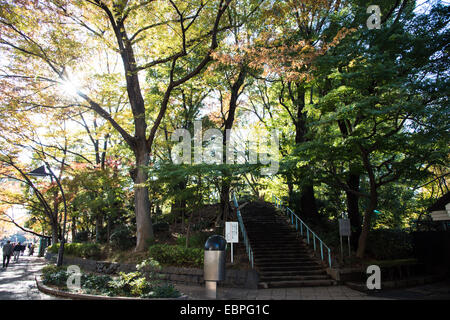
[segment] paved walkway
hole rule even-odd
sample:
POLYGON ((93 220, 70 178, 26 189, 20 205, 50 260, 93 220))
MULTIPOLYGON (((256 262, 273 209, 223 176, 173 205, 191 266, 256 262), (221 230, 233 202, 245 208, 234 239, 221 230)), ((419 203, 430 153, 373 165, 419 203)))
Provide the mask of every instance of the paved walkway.
MULTIPOLYGON (((36 284, 34 278, 46 263, 45 259, 32 256, 20 256, 18 262, 14 262, 14 259, 12 255, 9 265, 7 269, 0 268, 0 300, 54 300, 58 298, 41 293, 36 287, 36 284)), ((1 259, 3 259, 3 254, 1 254, 1 259)))
MULTIPOLYGON (((273 289, 260 289, 256 290, 229 288, 218 288, 217 297, 220 300, 450 300, 450 279, 445 281, 407 288, 404 288, 378 291, 368 294, 354 290, 342 285, 327 287, 311 287, 295 288, 273 289)), ((176 285, 178 290, 188 295, 190 299, 206 299, 204 287, 196 286, 192 286, 176 285)))
MULTIPOLYGON (((349 288, 345 286, 333 286, 329 287, 314 287, 292 288, 254 289, 220 288, 217 289, 217 296, 218 300, 385 300, 390 298, 384 297, 375 297, 349 288)), ((206 299, 204 287, 198 286, 192 286, 176 285, 178 290, 188 295, 190 299, 206 299)))
POLYGON ((380 291, 372 294, 375 297, 383 297, 392 299, 405 300, 450 300, 450 279, 442 281, 408 288, 403 288, 380 291))

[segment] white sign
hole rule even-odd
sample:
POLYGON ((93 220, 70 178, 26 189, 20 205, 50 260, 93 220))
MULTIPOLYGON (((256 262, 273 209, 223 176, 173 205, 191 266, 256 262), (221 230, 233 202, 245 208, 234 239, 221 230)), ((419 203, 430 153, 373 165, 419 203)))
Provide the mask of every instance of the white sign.
POLYGON ((340 236, 349 236, 351 235, 350 220, 348 219, 339 219, 339 228, 340 236))
POLYGON ((238 233, 239 229, 238 222, 226 222, 225 229, 225 237, 227 242, 230 243, 238 243, 239 241, 239 235, 238 233))

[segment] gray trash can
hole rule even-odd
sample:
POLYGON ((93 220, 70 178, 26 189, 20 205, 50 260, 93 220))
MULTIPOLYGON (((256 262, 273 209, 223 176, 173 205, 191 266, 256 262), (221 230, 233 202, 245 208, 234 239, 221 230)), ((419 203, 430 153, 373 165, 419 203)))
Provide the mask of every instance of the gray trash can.
POLYGON ((211 298, 216 298, 216 292, 217 282, 225 280, 225 275, 226 247, 227 243, 224 237, 218 235, 214 235, 209 237, 205 243, 204 254, 204 276, 206 291, 207 296, 211 298))

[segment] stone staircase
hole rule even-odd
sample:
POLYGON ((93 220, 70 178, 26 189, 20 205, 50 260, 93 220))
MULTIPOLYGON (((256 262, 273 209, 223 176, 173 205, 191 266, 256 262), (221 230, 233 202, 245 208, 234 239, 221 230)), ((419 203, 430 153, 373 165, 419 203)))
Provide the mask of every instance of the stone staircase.
POLYGON ((275 207, 269 203, 263 202, 250 202, 241 208, 241 213, 251 246, 253 250, 255 267, 259 274, 259 287, 264 288, 273 288, 313 286, 330 286, 336 284, 326 272, 324 267, 319 260, 312 256, 312 252, 300 237, 296 230, 289 225, 285 217, 278 213, 275 207))

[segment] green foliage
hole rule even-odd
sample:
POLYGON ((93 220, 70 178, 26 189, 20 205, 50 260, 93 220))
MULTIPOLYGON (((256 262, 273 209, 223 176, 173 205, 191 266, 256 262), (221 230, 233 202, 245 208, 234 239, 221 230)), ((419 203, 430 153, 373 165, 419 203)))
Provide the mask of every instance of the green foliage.
POLYGON ((149 258, 142 261, 142 262, 136 265, 137 270, 140 272, 142 272, 149 269, 161 269, 161 267, 160 263, 156 260, 152 258, 149 258))
MULTIPOLYGON (((188 247, 193 248, 203 248, 206 241, 211 234, 212 233, 203 232, 199 232, 189 236, 189 238, 188 247)), ((177 239, 177 245, 182 246, 186 246, 186 238, 187 237, 183 236, 177 239)))
MULTIPOLYGON (((180 296, 180 293, 170 284, 158 281, 148 281, 142 272, 137 272, 125 273, 121 272, 118 277, 114 278, 108 275, 102 275, 81 273, 81 288, 83 293, 98 295, 118 296, 152 298, 175 298, 180 296)), ((69 275, 64 267, 57 267, 53 265, 48 265, 42 269, 42 276, 44 284, 56 286, 67 291, 67 280, 69 275)), ((155 266, 155 262, 149 260, 145 265, 151 264, 155 266)))
POLYGON ((87 242, 89 238, 89 232, 87 231, 79 231, 81 232, 77 232, 75 237, 72 241, 78 243, 87 242))
POLYGON ((184 246, 176 245, 158 244, 154 244, 149 249, 149 256, 154 259, 158 261, 161 265, 166 266, 191 267, 195 267, 200 268, 203 266, 204 252, 201 248, 187 248, 184 246))
POLYGON ((381 229, 377 229, 369 233, 367 244, 367 255, 378 260, 384 260, 411 258, 413 254, 412 237, 408 232, 400 230, 381 229))
MULTIPOLYGON (((101 249, 99 245, 95 243, 64 243, 64 252, 65 254, 83 258, 97 258, 101 257, 101 249)), ((48 252, 54 253, 58 253, 60 243, 51 245, 47 248, 48 252)))
POLYGON ((153 228, 154 232, 168 232, 169 230, 169 223, 165 222, 160 222, 153 224, 153 228))
MULTIPOLYGON (((148 167, 150 202, 155 217, 172 225, 183 219, 183 226, 189 225, 193 234, 189 240, 189 247, 201 248, 206 238, 195 232, 209 229, 212 223, 196 214, 202 206, 222 200, 220 191, 226 184, 245 202, 262 195, 288 196, 291 209, 302 215, 304 187, 312 185, 319 214, 312 222, 313 228, 327 243, 336 241, 336 228, 326 225, 347 209, 349 179, 356 176, 358 181, 355 204, 361 214, 376 209, 384 213, 372 220, 368 228, 404 228, 437 195, 419 186, 439 185, 440 193, 447 192, 450 121, 448 99, 450 94, 448 54, 450 7, 442 1, 432 1, 416 10, 414 1, 379 1, 383 19, 381 30, 367 29, 367 1, 269 1, 240 0, 231 2, 219 24, 218 45, 208 66, 199 63, 209 51, 209 31, 220 1, 175 1, 163 4, 150 1, 107 1, 101 7, 74 0, 70 9, 75 12, 89 12, 73 25, 64 5, 48 6, 37 1, 2 1, 2 26, 0 56, 5 57, 0 93, 3 102, 0 106, 1 162, 17 161, 22 147, 35 151, 31 163, 17 163, 17 168, 32 167, 45 153, 53 164, 64 164, 60 173, 68 204, 69 218, 80 232, 73 242, 110 241, 115 250, 129 250, 134 244, 136 229, 131 173, 136 173, 137 146, 153 151, 148 167), (178 128, 188 129, 192 138, 194 120, 202 118, 203 131, 212 128, 224 129, 227 115, 233 115, 233 127, 278 129, 280 133, 280 152, 283 156, 278 175, 261 177, 258 165, 172 164, 176 153, 169 150, 177 143, 169 136, 178 128), (146 79, 132 90, 123 83, 124 73, 110 72, 109 64, 120 57, 121 39, 110 38, 114 24, 101 19, 104 9, 114 10, 114 20, 123 20, 123 36, 133 44, 127 57, 139 56, 137 68, 146 79), (61 77, 79 79, 91 111, 77 103, 75 95, 64 93, 55 81, 61 77), (151 132, 150 145, 143 146, 123 133, 145 134, 151 132), (196 17, 185 24, 185 30, 174 22, 179 14, 196 17), (240 88, 232 84, 244 70, 248 75, 240 88), (101 34, 92 33, 82 26, 96 26, 101 34), (47 145, 35 144, 41 131, 47 145), (75 121, 83 132, 67 130, 75 121), (229 106, 236 92, 236 114, 229 106), (143 110, 129 101, 146 101, 143 110), (98 62, 97 52, 104 52, 106 58, 98 62), (50 121, 32 122, 36 115, 50 121), (165 57, 176 57, 168 64, 165 57), (222 28, 229 24, 240 28, 222 28), (89 68, 100 62, 99 68, 89 68)), ((56 183, 42 183, 39 187, 42 197, 28 185, 21 198, 1 199, 5 203, 24 203, 32 214, 26 227, 43 234, 50 234, 59 228, 51 214, 40 209, 64 210, 56 183), (49 203, 41 207, 43 198, 49 203)), ((201 266, 202 254, 184 249, 186 238, 180 237, 176 246, 159 247, 152 245, 150 250, 162 264, 201 266)), ((67 243, 66 254, 92 258, 99 254, 97 248, 67 243)), ((167 224, 156 224, 153 231, 167 230, 167 224)), ((10 176, 10 169, 5 167, 0 178, 10 176)), ((57 253, 57 246, 51 246, 48 251, 57 253)), ((383 248, 383 241, 372 240, 383 248)))
POLYGON ((118 227, 117 227, 111 235, 110 238, 110 242, 113 247, 114 248, 122 250, 127 250, 133 247, 135 243, 133 235, 131 231, 127 226, 122 225, 118 227))
POLYGON ((49 264, 42 268, 41 271, 43 275, 47 275, 49 274, 56 273, 62 270, 65 270, 65 267, 59 267, 53 264, 49 264))
POLYGON ((146 282, 145 277, 142 277, 141 273, 137 272, 125 273, 119 273, 119 277, 110 282, 109 285, 111 289, 110 292, 111 295, 126 296, 140 296, 149 292, 151 286, 146 282))
POLYGON ((83 273, 81 277, 81 286, 84 290, 85 292, 89 294, 90 293, 94 294, 98 292, 102 294, 108 294, 109 292, 109 284, 113 279, 112 277, 108 275, 104 275, 88 274, 83 273))
MULTIPOLYGON (((126 225, 130 218, 131 213, 128 207, 132 195, 127 191, 128 189, 129 177, 124 176, 117 168, 119 161, 113 161, 110 159, 106 159, 104 167, 90 166, 80 163, 73 163, 72 179, 68 182, 65 188, 68 196, 72 198, 70 202, 71 214, 77 221, 77 226, 85 230, 91 230, 92 225, 97 224, 97 220, 104 221, 109 221, 111 226, 121 226, 126 225)), ((96 229, 95 239, 90 232, 84 231, 74 239, 77 242, 88 241, 89 236, 99 242, 106 242, 106 231, 102 222, 96 229)))
POLYGON ((62 286, 66 286, 67 282, 68 275, 65 268, 63 267, 58 267, 55 265, 46 265, 42 270, 42 280, 44 284, 49 285, 62 286))
POLYGON ((176 298, 180 296, 180 293, 172 284, 166 283, 163 284, 152 288, 150 292, 142 295, 141 297, 144 298, 157 298, 155 297, 162 298, 176 298))

